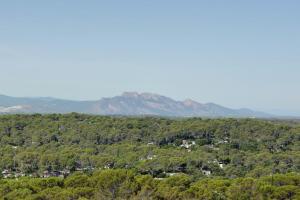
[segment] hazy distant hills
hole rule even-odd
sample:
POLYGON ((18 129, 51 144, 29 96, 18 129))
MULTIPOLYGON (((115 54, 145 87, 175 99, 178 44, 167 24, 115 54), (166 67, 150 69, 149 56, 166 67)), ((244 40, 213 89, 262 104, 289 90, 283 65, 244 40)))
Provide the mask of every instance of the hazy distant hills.
POLYGON ((155 94, 147 93, 126 92, 121 95, 109 98, 104 98, 94 101, 78 101, 66 100, 44 97, 46 98, 23 98, 4 96, 6 95, 0 95, 0 114, 11 113, 66 113, 75 112, 91 114, 108 115, 153 115, 179 117, 194 117, 198 116, 205 117, 270 117, 271 115, 265 113, 249 110, 251 109, 231 109, 212 103, 207 103, 203 104, 192 100, 177 101, 167 97, 155 94))

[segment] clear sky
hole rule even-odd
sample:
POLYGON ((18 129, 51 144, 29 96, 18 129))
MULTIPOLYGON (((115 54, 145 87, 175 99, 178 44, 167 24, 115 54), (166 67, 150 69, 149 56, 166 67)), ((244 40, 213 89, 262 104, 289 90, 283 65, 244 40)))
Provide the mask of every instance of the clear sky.
POLYGON ((0 0, 0 93, 12 96, 48 96, 71 99, 95 99, 118 95, 125 91, 151 92, 165 95, 178 100, 189 98, 202 102, 213 102, 233 108, 245 107, 279 114, 300 115, 300 1, 296 0, 253 0, 249 1, 213 0, 106 0, 51 0, 47 1, 35 0, 0 0))

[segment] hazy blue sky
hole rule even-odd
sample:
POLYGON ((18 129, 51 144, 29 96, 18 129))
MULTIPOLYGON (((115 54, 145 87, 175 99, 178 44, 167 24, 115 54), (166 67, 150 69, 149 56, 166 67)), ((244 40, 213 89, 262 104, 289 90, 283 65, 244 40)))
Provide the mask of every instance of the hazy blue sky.
POLYGON ((124 91, 133 91, 158 93, 180 100, 190 98, 202 102, 213 102, 234 108, 245 107, 282 114, 300 114, 300 0, 233 1, 195 0, 145 0, 127 1, 57 0, 42 1, 0 0, 0 93, 13 96, 49 96, 72 99, 98 99, 102 97, 118 95, 124 91))

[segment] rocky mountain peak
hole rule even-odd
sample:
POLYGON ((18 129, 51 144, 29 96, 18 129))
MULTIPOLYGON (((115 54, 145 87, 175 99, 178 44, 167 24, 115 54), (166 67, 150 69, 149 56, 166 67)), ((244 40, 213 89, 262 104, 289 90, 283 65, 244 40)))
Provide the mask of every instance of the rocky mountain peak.
POLYGON ((77 101, 65 100, 50 98, 19 98, 4 96, 0 96, 0 114, 3 113, 67 113, 74 112, 105 115, 153 115, 179 117, 188 117, 190 116, 197 117, 267 117, 271 116, 264 113, 254 111, 247 109, 231 109, 213 103, 203 104, 200 103, 191 99, 187 99, 183 101, 177 101, 165 96, 151 93, 125 92, 120 96, 104 98, 97 101, 77 101))

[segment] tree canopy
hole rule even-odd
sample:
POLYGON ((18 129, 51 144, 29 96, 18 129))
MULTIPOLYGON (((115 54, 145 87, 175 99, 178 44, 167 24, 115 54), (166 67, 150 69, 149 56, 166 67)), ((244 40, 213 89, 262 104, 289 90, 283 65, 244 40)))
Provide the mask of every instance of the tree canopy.
POLYGON ((90 198, 101 199, 133 198, 140 199, 151 196, 155 199, 249 199, 250 195, 256 199, 276 199, 295 198, 299 192, 300 152, 300 123, 296 121, 289 121, 254 119, 218 119, 184 118, 178 119, 150 117, 95 116, 75 113, 70 114, 28 115, 0 115, 0 167, 3 176, 0 193, 9 199, 35 196, 38 199, 64 199, 63 194, 68 199, 90 198), (13 178, 18 177, 18 181, 13 178))

